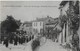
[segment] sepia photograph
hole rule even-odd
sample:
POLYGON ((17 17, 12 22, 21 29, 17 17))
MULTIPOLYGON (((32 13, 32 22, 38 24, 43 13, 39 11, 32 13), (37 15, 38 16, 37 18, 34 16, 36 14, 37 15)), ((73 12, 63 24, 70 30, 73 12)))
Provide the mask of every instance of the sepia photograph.
POLYGON ((22 0, 18 1, 14 0, 10 1, 12 0, 6 1, 8 0, 0 0, 0 51, 80 51, 80 0, 37 0, 39 1, 35 0, 26 1, 28 0, 22 0))

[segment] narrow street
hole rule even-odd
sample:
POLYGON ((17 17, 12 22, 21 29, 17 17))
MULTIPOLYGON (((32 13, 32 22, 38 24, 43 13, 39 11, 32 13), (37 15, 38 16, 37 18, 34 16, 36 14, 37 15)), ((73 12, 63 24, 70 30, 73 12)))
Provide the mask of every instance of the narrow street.
POLYGON ((58 43, 54 42, 52 42, 52 40, 47 39, 46 43, 40 47, 39 47, 37 51, 54 51, 52 50, 57 51, 67 51, 67 50, 61 47, 58 43))
MULTIPOLYGON (((46 43, 42 45, 37 48, 36 51, 54 51, 52 50, 57 51, 67 51, 67 50, 61 47, 58 43, 54 42, 53 42, 49 39, 46 40, 48 41, 44 42, 46 43)), ((31 46, 32 41, 31 41, 27 44, 19 45, 15 46, 10 44, 8 48, 4 47, 6 46, 0 45, 0 51, 32 51, 31 46)))

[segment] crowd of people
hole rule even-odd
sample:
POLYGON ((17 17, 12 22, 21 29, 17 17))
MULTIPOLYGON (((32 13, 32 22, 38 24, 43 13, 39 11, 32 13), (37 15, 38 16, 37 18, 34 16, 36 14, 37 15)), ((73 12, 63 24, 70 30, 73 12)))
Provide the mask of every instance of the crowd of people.
POLYGON ((4 38, 3 42, 3 46, 4 44, 7 48, 8 47, 10 43, 11 44, 17 45, 20 44, 27 43, 34 38, 34 35, 30 35, 32 36, 19 36, 21 37, 16 36, 12 36, 8 37, 10 36, 4 38))

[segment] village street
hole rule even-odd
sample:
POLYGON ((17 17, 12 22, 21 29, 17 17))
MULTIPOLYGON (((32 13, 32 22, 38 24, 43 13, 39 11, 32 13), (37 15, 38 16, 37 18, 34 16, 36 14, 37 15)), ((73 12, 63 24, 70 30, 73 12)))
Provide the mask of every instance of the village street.
MULTIPOLYGON (((45 43, 46 44, 44 44, 40 46, 38 46, 40 47, 35 50, 38 51, 54 51, 52 50, 57 51, 68 51, 62 47, 57 43, 52 41, 53 40, 47 39, 45 43)), ((19 45, 15 46, 10 44, 8 48, 7 48, 1 44, 0 45, 0 51, 32 51, 31 46, 32 41, 30 41, 30 42, 26 44, 26 43, 22 45, 19 45)))
POLYGON ((71 0, 73 1, 69 0, 65 1, 64 0, 58 1, 54 0, 56 1, 33 1, 35 2, 31 1, 16 1, 18 2, 14 1, 15 2, 11 1, 1 1, 0 4, 0 12, 1 12, 0 17, 1 21, 0 19, 0 51, 80 51, 80 14, 79 10, 80 11, 79 7, 80 3, 79 0, 71 0))
POLYGON ((52 50, 57 51, 67 51, 67 50, 61 47, 58 43, 54 42, 51 40, 47 39, 46 43, 40 47, 37 51, 54 51, 52 50))

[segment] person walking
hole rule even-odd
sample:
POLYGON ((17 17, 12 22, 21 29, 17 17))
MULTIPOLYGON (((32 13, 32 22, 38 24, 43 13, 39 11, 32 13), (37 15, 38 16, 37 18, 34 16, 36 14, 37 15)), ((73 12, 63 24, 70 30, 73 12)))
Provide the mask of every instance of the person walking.
POLYGON ((21 44, 21 37, 19 37, 19 44, 21 44))
POLYGON ((15 36, 14 41, 14 45, 17 45, 18 40, 17 36, 15 36))
POLYGON ((10 43, 13 44, 13 37, 11 35, 10 39, 10 43))
POLYGON ((4 41, 4 44, 7 48, 8 46, 8 39, 7 37, 4 41))

